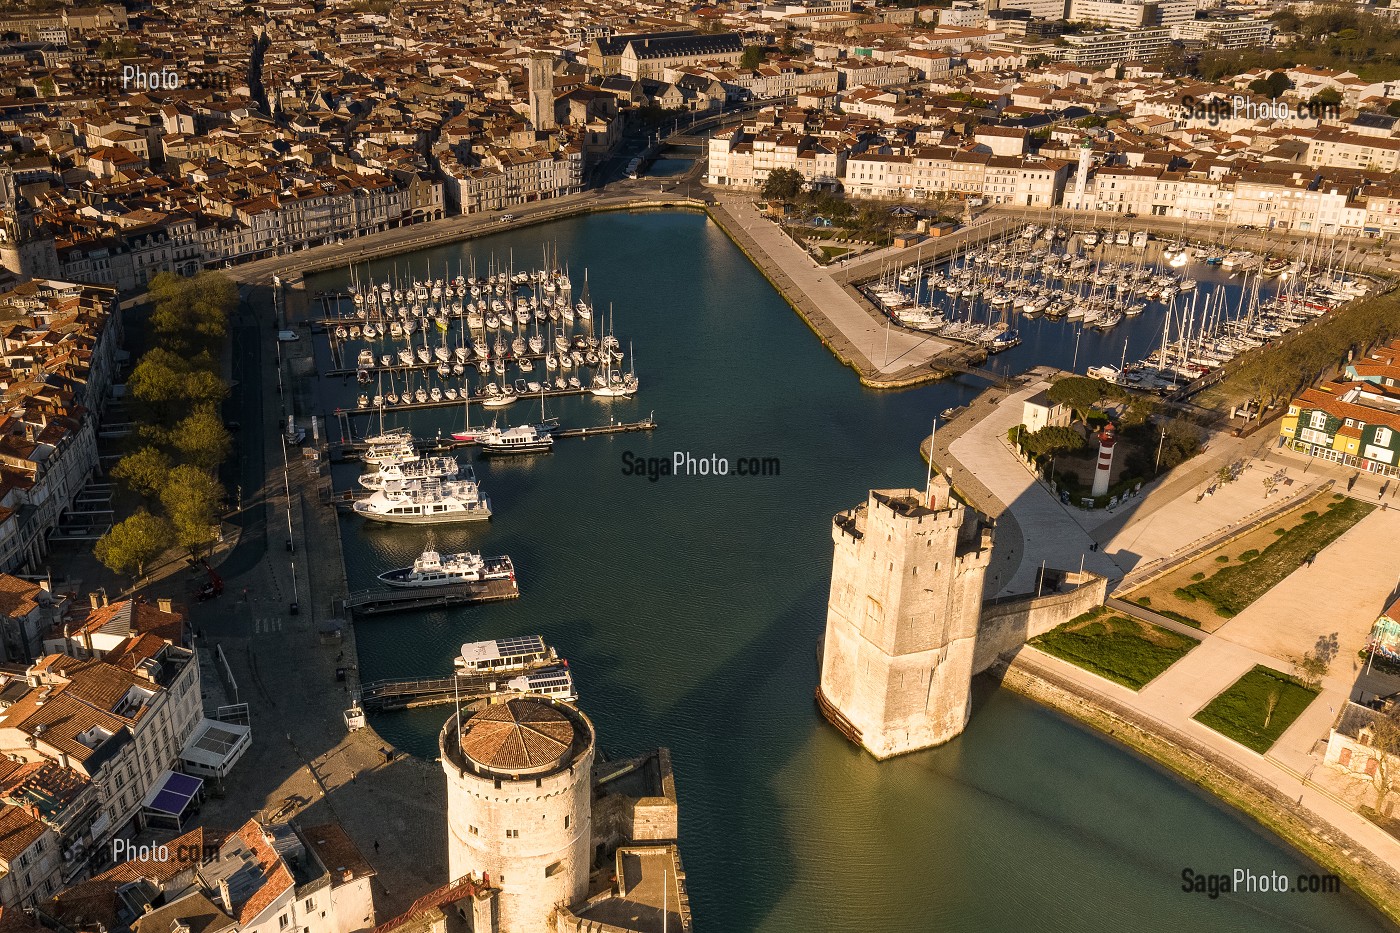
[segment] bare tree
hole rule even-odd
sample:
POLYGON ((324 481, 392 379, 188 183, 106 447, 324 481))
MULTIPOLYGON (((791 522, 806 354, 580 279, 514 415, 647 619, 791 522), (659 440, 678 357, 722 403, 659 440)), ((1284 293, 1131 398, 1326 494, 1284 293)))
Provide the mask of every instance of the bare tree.
POLYGON ((1264 728, 1267 729, 1271 720, 1272 715, 1276 708, 1281 698, 1281 687, 1275 686, 1269 692, 1266 702, 1266 714, 1264 722, 1264 728))
POLYGON ((1400 763, 1400 702, 1390 701, 1384 709, 1363 732, 1363 743, 1371 746, 1376 752, 1376 768, 1370 775, 1376 794, 1376 810, 1383 815, 1387 797, 1393 789, 1400 763))

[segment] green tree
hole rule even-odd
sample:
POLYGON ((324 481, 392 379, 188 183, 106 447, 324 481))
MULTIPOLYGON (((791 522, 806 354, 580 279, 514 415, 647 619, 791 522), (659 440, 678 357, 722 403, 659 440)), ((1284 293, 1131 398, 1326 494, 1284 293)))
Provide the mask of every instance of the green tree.
POLYGON ((223 400, 229 387, 213 372, 213 361, 205 354, 192 358, 159 347, 145 353, 127 380, 128 390, 135 400, 147 407, 149 414, 157 421, 172 424, 193 406, 211 405, 223 400))
POLYGON ((1249 89, 1254 93, 1269 97, 1271 99, 1276 99, 1294 86, 1291 81, 1283 71, 1274 71, 1266 78, 1258 79, 1250 83, 1249 89))
POLYGON ((171 444, 185 462, 211 473, 228 458, 231 448, 231 438, 212 404, 199 408, 177 423, 171 431, 171 444))
POLYGON ((196 348, 217 346, 227 335, 228 316, 238 304, 237 286, 223 274, 203 271, 190 279, 163 272, 151 279, 148 291, 155 304, 151 317, 152 328, 163 338, 163 344, 196 348))
POLYGON ((129 488, 146 497, 155 496, 168 480, 172 464, 170 457, 156 446, 147 445, 123 457, 112 469, 112 476, 122 482, 129 488))
POLYGON ((173 527, 176 542, 187 548, 192 556, 197 556, 204 547, 214 540, 215 527, 225 493, 223 487, 208 473, 193 464, 183 464, 171 470, 168 482, 160 491, 160 500, 173 527))
POLYGON ((114 572, 139 578, 144 576, 146 565, 169 548, 174 541, 174 529, 167 519, 150 513, 143 508, 113 527, 95 543, 94 554, 103 565, 114 572))
POLYGON ((771 171, 763 185, 762 194, 766 199, 790 202, 800 194, 805 183, 805 179, 801 172, 795 169, 780 169, 771 171))
POLYGON ((1333 106, 1340 104, 1342 99, 1341 93, 1334 88, 1329 87, 1322 90, 1312 97, 1310 103, 1315 105, 1319 104, 1333 106))
POLYGON ((764 62, 766 58, 766 52, 763 46, 751 45, 745 47, 738 66, 744 69, 752 69, 756 68, 764 62))
POLYGON ((1054 402, 1068 406, 1080 420, 1084 420, 1104 396, 1109 385, 1101 380, 1086 377, 1070 376, 1059 380, 1052 385, 1047 392, 1048 397, 1054 402))

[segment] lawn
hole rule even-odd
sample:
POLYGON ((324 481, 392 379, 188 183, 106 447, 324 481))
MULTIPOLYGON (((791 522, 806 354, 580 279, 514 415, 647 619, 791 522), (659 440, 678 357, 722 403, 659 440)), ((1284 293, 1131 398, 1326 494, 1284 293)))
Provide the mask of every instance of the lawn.
POLYGON ((1183 588, 1186 594, 1213 605, 1216 614, 1228 618, 1233 617, 1304 564, 1310 555, 1315 555, 1376 507, 1372 504, 1338 496, 1332 500, 1321 514, 1311 511, 1304 515, 1300 523, 1282 531, 1273 542, 1261 550, 1246 551, 1238 558, 1243 562, 1221 568, 1208 578, 1183 588))
POLYGON ((1081 667, 1097 675, 1136 690, 1151 681, 1197 645, 1196 640, 1147 623, 1117 615, 1102 607, 1078 617, 1029 641, 1033 647, 1081 667))
POLYGON ((1278 738, 1307 707, 1318 694, 1318 690, 1306 686, 1294 678, 1263 666, 1256 666, 1228 689, 1217 696, 1194 717, 1197 721, 1261 754, 1266 753, 1278 738), (1271 713, 1269 705, 1271 697, 1276 700, 1271 713))

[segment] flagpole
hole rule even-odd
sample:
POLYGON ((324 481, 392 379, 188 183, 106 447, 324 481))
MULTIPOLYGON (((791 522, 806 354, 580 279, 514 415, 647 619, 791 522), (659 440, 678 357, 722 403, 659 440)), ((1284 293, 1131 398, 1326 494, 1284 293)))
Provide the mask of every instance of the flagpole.
POLYGON ((931 508, 932 504, 931 484, 933 468, 933 462, 934 442, 936 434, 936 428, 937 416, 935 415, 933 419, 930 438, 930 445, 928 453, 928 461, 926 481, 926 502, 931 508))

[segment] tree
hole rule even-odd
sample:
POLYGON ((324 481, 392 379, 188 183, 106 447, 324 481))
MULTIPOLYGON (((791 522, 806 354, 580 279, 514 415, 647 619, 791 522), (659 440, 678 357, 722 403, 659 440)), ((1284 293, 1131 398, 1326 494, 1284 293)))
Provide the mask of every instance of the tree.
POLYGON ((155 446, 147 445, 121 459, 112 469, 112 476, 122 482, 129 488, 146 497, 155 496, 167 481, 172 465, 170 457, 155 446))
POLYGON ((801 172, 795 169, 785 169, 781 168, 771 171, 763 185, 762 194, 765 199, 790 202, 800 194, 805 183, 805 179, 801 172))
POLYGON ((170 434, 172 445, 185 462, 211 473, 228 458, 231 448, 231 438, 221 419, 212 405, 206 405, 199 408, 176 424, 170 434))
POLYGON ((1314 105, 1323 105, 1334 106, 1340 104, 1342 100, 1342 95, 1337 89, 1329 87, 1320 91, 1312 97, 1310 103, 1314 105))
POLYGON ((226 276, 212 272, 201 272, 190 279, 167 273, 158 274, 151 280, 148 290, 155 304, 150 324, 166 345, 195 347, 215 345, 226 337, 228 317, 238 303, 237 287, 226 276))
POLYGON ((144 354, 126 382, 132 397, 147 407, 156 421, 172 424, 193 406, 217 403, 227 394, 228 386, 213 372, 213 360, 205 354, 190 358, 164 348, 156 348, 144 354))
POLYGON ((174 529, 167 519, 154 515, 143 508, 116 525, 98 540, 94 548, 94 554, 102 564, 115 573, 131 575, 136 578, 144 576, 146 565, 165 551, 174 542, 174 529))
POLYGON ((1266 78, 1258 79, 1250 83, 1249 88, 1251 92, 1274 99, 1278 98, 1286 91, 1292 88, 1293 84, 1285 72, 1279 71, 1274 71, 1266 78))
POLYGON ((1383 814, 1387 797, 1394 787, 1397 766, 1400 762, 1400 702, 1392 700, 1369 725, 1369 744, 1377 751, 1376 767, 1371 776, 1377 799, 1376 810, 1383 814))
POLYGON ((1059 380, 1052 385, 1047 392, 1048 397, 1054 402, 1068 406, 1082 421, 1104 396, 1107 384, 1100 380, 1085 377, 1071 376, 1059 380))
POLYGON ((1281 697, 1281 686, 1275 685, 1270 691, 1266 700, 1266 714, 1264 720, 1263 727, 1267 730, 1273 713, 1277 706, 1281 697))
POLYGON ((1294 667, 1298 679, 1307 687, 1314 690, 1319 689, 1323 678, 1327 674, 1330 664, 1329 660, 1319 654, 1315 655, 1312 651, 1307 651, 1300 657, 1293 657, 1289 659, 1294 667))
POLYGON ((752 45, 745 47, 739 63, 740 68, 748 70, 756 68, 764 62, 766 58, 766 51, 762 46, 752 45))
POLYGON ((225 490, 213 476, 193 464, 183 464, 170 471, 169 480, 160 492, 160 500, 174 529, 175 540, 182 546, 187 548, 192 556, 197 556, 200 550, 214 539, 214 531, 225 490))

